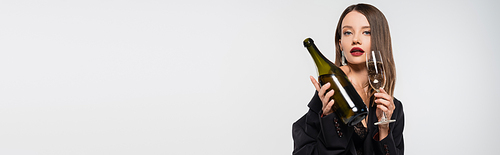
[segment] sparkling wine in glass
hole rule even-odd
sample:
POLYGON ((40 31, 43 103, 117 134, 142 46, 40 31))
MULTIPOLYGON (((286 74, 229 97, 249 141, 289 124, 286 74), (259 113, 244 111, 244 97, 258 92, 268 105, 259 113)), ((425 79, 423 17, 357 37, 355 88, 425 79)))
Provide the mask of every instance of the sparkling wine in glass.
MULTIPOLYGON (((380 51, 371 51, 371 53, 370 54, 366 54, 367 58, 366 64, 367 62, 368 77, 369 83, 374 90, 378 93, 380 92, 379 88, 384 88, 386 78, 385 77, 385 73, 383 65, 382 57, 380 51)), ((380 121, 375 123, 375 125, 384 124, 386 124, 397 121, 395 120, 390 120, 386 118, 385 112, 383 112, 383 117, 380 121)))

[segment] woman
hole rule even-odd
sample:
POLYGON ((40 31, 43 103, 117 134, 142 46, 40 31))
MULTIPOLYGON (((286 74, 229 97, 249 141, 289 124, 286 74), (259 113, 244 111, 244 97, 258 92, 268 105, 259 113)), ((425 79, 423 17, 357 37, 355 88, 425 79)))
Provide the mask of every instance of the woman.
POLYGON ((326 84, 321 87, 312 75, 310 78, 317 91, 312 99, 308 104, 309 110, 305 115, 293 124, 294 154, 300 155, 323 154, 365 154, 369 155, 376 154, 391 154, 396 155, 404 153, 403 129, 404 129, 404 114, 401 102, 393 97, 395 82, 395 66, 393 58, 389 29, 387 21, 383 13, 373 6, 366 4, 359 4, 350 6, 342 13, 337 26, 335 37, 336 55, 335 64, 341 68, 346 74, 369 109, 369 114, 364 120, 354 126, 350 127, 342 123, 333 112, 331 108, 335 101, 329 99, 334 94, 333 90, 329 92, 325 92, 330 85, 326 84), (386 81, 384 89, 380 88, 380 93, 376 93, 368 84, 368 75, 366 65, 366 52, 376 50, 381 51, 384 60, 384 66, 386 73, 386 81), (397 121, 389 124, 375 126, 374 123, 382 119, 383 115, 382 112, 385 112, 387 118, 397 121))

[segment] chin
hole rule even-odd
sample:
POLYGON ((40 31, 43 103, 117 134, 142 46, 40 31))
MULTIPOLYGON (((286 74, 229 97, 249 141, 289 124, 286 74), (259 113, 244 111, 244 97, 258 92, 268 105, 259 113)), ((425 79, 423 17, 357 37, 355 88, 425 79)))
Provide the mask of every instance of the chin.
POLYGON ((362 65, 360 64, 365 65, 366 65, 366 60, 364 59, 355 59, 350 61, 348 60, 347 60, 349 64, 356 65, 362 65))

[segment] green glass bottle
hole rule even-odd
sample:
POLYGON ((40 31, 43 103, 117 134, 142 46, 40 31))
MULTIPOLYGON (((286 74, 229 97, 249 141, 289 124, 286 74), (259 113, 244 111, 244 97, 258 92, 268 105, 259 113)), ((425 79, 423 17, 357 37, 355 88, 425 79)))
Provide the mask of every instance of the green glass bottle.
POLYGON ((345 73, 341 69, 336 66, 323 55, 318 49, 311 38, 306 38, 303 43, 311 55, 317 67, 319 78, 318 76, 318 80, 321 86, 327 83, 330 83, 330 88, 325 92, 328 92, 332 89, 334 89, 334 95, 330 98, 336 100, 332 108, 332 109, 337 116, 347 125, 352 126, 360 122, 366 117, 368 112, 367 108, 362 99, 348 79, 345 73))

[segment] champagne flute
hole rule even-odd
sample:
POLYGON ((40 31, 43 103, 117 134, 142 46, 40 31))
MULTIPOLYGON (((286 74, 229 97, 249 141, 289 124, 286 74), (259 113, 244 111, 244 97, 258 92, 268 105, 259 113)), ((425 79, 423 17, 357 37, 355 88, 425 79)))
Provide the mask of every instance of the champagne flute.
MULTIPOLYGON (((381 54, 380 51, 371 51, 371 53, 370 54, 366 54, 367 59, 366 64, 367 64, 368 76, 369 83, 374 90, 378 93, 380 92, 379 88, 384 88, 386 79, 384 67, 381 54)), ((386 118, 386 115, 384 111, 383 113, 383 117, 380 121, 375 123, 375 125, 384 124, 388 124, 392 122, 394 122, 397 120, 390 120, 386 118)))

